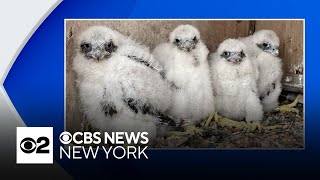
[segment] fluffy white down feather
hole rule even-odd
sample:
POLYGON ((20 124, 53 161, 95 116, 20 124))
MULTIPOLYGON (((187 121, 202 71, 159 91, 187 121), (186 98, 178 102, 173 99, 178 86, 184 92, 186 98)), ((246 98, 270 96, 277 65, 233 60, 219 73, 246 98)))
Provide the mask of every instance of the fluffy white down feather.
MULTIPOLYGON (((131 98, 136 100, 136 107, 142 107, 147 103, 160 112, 166 112, 171 104, 171 93, 169 85, 161 76, 157 69, 153 69, 128 57, 129 56, 134 56, 154 64, 158 64, 150 53, 148 48, 139 44, 115 31, 105 27, 95 27, 90 28, 80 35, 79 42, 86 41, 94 41, 93 34, 101 34, 103 40, 112 40, 117 47, 117 50, 111 54, 109 58, 98 61, 86 58, 79 50, 73 62, 73 68, 77 74, 80 99, 83 111, 88 121, 96 128, 100 130, 109 132, 114 131, 126 131, 131 132, 146 131, 149 133, 148 137, 153 139, 156 135, 156 131, 159 120, 157 117, 145 114, 140 111, 136 113, 122 100, 125 98, 131 98), (112 116, 106 115, 102 108, 107 105, 114 106, 118 113, 112 116)), ((157 65, 159 70, 161 66, 157 65)))
POLYGON ((170 43, 164 43, 159 45, 154 49, 153 53, 155 56, 163 66, 166 74, 166 78, 177 86, 178 90, 174 91, 174 98, 171 110, 171 114, 176 117, 177 123, 180 123, 181 120, 190 120, 194 123, 197 123, 201 120, 209 116, 214 110, 214 99, 211 84, 211 79, 209 73, 209 67, 207 59, 208 54, 208 50, 207 48, 200 38, 200 34, 198 30, 192 26, 188 25, 180 25, 170 35, 170 43), (186 38, 192 39, 193 37, 197 37, 198 41, 194 49, 189 52, 181 50, 175 45, 172 42, 177 38, 181 39, 186 38), (195 66, 195 57, 199 64, 195 66))
POLYGON ((247 56, 247 53, 246 46, 240 41, 232 39, 227 39, 219 45, 219 47, 216 52, 210 55, 211 67, 211 71, 213 79, 213 86, 215 97, 215 107, 218 113, 224 117, 236 120, 243 120, 244 118, 248 122, 262 120, 263 115, 262 108, 260 101, 257 94, 256 79, 256 72, 255 68, 256 68, 248 56, 245 57, 239 64, 235 64, 226 60, 220 56, 224 51, 235 52, 241 52, 242 50, 247 56))

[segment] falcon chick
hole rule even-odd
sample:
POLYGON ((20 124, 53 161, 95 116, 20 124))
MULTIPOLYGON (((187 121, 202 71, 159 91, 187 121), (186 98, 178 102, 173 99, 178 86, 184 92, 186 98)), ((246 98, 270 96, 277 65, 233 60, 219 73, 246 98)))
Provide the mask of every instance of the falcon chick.
POLYGON ((161 66, 153 57, 148 48, 139 44, 127 37, 114 30, 101 26, 94 26, 89 28, 80 35, 78 41, 78 50, 75 58, 73 62, 73 68, 77 74, 79 92, 82 109, 89 123, 95 128, 101 131, 111 132, 116 131, 136 132, 147 131, 149 139, 155 138, 160 118, 165 117, 165 113, 168 109, 171 103, 171 94, 170 85, 163 77, 163 71, 161 66))
POLYGON ((228 39, 220 44, 216 52, 210 56, 211 66, 211 71, 213 79, 213 88, 215 96, 215 107, 218 113, 224 117, 239 121, 244 119, 248 122, 258 121, 262 120, 263 114, 261 105, 257 93, 255 76, 256 72, 254 65, 247 55, 247 50, 245 44, 238 40, 232 39, 228 39))
POLYGON ((268 113, 278 107, 278 101, 282 88, 281 81, 283 73, 282 68, 282 60, 278 57, 279 53, 279 39, 275 32, 270 30, 261 30, 248 37, 242 39, 243 42, 248 46, 251 53, 251 58, 254 63, 257 63, 259 70, 259 76, 257 81, 258 93, 263 106, 263 110, 268 113))
POLYGON ((155 56, 164 67, 166 77, 173 85, 175 87, 173 105, 170 112, 176 118, 176 123, 182 123, 182 126, 185 127, 187 133, 193 135, 197 133, 201 134, 201 130, 194 127, 194 125, 214 112, 214 99, 212 91, 209 69, 207 58, 209 51, 201 39, 199 31, 194 27, 190 25, 180 25, 170 33, 169 43, 164 43, 159 45, 154 49, 153 53, 155 56))

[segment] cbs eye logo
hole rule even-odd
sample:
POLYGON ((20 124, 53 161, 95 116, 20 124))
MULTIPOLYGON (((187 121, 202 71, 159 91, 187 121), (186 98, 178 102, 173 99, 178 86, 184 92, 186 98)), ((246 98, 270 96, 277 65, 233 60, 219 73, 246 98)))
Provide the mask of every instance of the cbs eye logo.
POLYGON ((43 149, 49 146, 50 142, 49 138, 42 136, 37 139, 37 141, 29 137, 25 138, 21 141, 20 146, 21 150, 25 153, 33 153, 36 149, 36 153, 49 153, 49 149, 43 149))
POLYGON ((53 128, 51 127, 17 127, 16 152, 17 157, 16 155, 17 164, 52 164, 53 162, 53 128))
POLYGON ((59 137, 60 142, 64 144, 69 144, 72 140, 72 135, 68 132, 62 132, 59 137))

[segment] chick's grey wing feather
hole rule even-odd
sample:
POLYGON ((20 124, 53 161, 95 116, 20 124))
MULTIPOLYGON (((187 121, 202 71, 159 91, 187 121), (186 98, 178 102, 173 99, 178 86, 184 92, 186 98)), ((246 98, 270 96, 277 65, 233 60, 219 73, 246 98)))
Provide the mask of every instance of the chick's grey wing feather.
POLYGON ((104 88, 103 97, 103 102, 101 103, 102 109, 102 110, 108 118, 108 116, 111 116, 116 115, 118 112, 116 107, 114 103, 110 101, 110 100, 107 96, 110 94, 107 94, 107 92, 106 88, 104 88))
POLYGON ((141 112, 142 114, 146 114, 157 117, 162 120, 161 121, 161 122, 170 124, 171 125, 175 125, 170 123, 174 123, 174 120, 170 117, 164 112, 162 112, 151 105, 153 104, 147 103, 143 104, 137 100, 136 100, 132 98, 128 98, 124 97, 123 100, 123 101, 132 111, 136 113, 141 112))
POLYGON ((151 69, 156 71, 160 74, 163 79, 165 79, 165 73, 162 66, 158 63, 156 63, 156 66, 155 66, 150 63, 151 62, 143 58, 133 55, 127 55, 128 58, 144 65, 151 69))
POLYGON ((259 100, 262 100, 266 97, 268 96, 275 90, 276 86, 276 82, 272 82, 274 83, 269 84, 268 88, 265 89, 267 90, 263 91, 265 92, 261 94, 259 98, 261 99, 259 100))
POLYGON ((117 114, 117 110, 113 103, 108 103, 110 104, 107 104, 102 107, 102 109, 105 113, 106 116, 112 116, 117 114))

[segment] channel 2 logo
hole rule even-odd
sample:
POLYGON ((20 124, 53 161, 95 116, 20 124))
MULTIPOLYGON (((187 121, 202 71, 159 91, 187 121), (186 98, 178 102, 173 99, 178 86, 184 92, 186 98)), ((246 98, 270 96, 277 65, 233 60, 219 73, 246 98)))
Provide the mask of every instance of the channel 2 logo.
POLYGON ((52 164, 53 162, 53 128, 51 127, 17 127, 17 142, 16 146, 17 156, 16 155, 17 160, 17 164, 52 164))
POLYGON ((20 146, 21 150, 25 153, 29 153, 27 154, 34 152, 35 149, 36 151, 36 153, 49 153, 50 151, 46 149, 45 150, 42 148, 47 148, 50 143, 49 138, 42 136, 37 139, 37 141, 29 137, 25 138, 21 141, 20 146), (41 143, 41 142, 45 142, 38 146, 36 145, 41 143))

